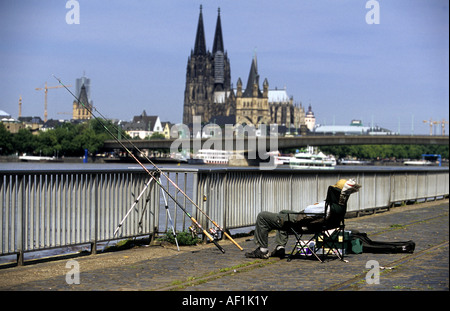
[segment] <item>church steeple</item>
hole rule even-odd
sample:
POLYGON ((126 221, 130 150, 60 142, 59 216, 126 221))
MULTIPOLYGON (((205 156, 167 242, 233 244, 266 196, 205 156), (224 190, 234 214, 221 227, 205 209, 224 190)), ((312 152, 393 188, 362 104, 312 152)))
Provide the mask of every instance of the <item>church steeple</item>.
POLYGON ((92 106, 89 102, 85 85, 83 84, 81 87, 80 93, 78 99, 79 100, 74 100, 73 105, 73 119, 76 120, 87 120, 91 118, 92 116, 91 114, 92 106))
POLYGON ((223 40, 221 23, 220 12, 220 8, 218 8, 218 15, 216 25, 214 40, 213 45, 213 54, 214 54, 218 51, 224 52, 224 47, 223 40))
POLYGON ((220 13, 220 7, 218 10, 218 14, 215 33, 213 45, 214 71, 214 80, 215 84, 214 91, 220 91, 224 90, 225 76, 225 59, 222 32, 220 13))
POLYGON ((256 92, 256 96, 260 96, 261 92, 259 88, 259 76, 257 67, 257 63, 256 54, 255 54, 253 59, 252 60, 251 66, 248 79, 246 88, 244 92, 243 97, 253 97, 255 92, 256 92))
POLYGON ((89 107, 89 103, 86 88, 84 84, 81 87, 80 94, 78 100, 80 106, 85 107, 89 107))
POLYGON ((200 11, 196 36, 195 42, 194 53, 196 55, 204 55, 206 54, 206 50, 205 35, 203 22, 202 11, 202 5, 200 5, 200 11))
POLYGON ((186 84, 184 97, 183 118, 183 123, 188 125, 193 123, 194 116, 201 116, 203 122, 207 122, 212 118, 216 116, 226 116, 235 115, 234 93, 232 91, 231 85, 230 62, 224 48, 222 32, 220 9, 218 11, 217 20, 212 51, 206 49, 202 6, 200 6, 200 11, 195 42, 195 46, 188 58, 188 62, 186 70, 186 84))

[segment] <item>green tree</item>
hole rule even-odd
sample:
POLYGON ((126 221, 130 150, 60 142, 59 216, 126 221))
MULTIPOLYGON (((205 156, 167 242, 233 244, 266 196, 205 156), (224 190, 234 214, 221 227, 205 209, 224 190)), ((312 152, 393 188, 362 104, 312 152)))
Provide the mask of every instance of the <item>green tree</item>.
POLYGON ((14 152, 13 142, 13 138, 11 133, 7 130, 2 122, 0 122, 0 155, 8 155, 14 152))
POLYGON ((80 146, 80 150, 84 153, 84 149, 88 149, 88 151, 94 154, 101 150, 102 146, 103 148, 104 141, 108 138, 106 134, 102 133, 98 134, 92 129, 86 129, 75 138, 75 142, 80 146))
POLYGON ((150 139, 165 139, 165 138, 164 134, 158 133, 159 132, 154 132, 150 137, 150 139))
POLYGON ((26 129, 20 129, 17 133, 12 136, 12 140, 15 151, 19 153, 20 154, 32 154, 35 149, 36 141, 36 136, 32 134, 30 130, 26 129))
POLYGON ((407 158, 414 159, 420 159, 423 154, 440 154, 444 159, 448 159, 449 155, 449 145, 337 145, 335 146, 321 146, 320 149, 325 153, 334 155, 338 158, 353 157, 364 159, 377 159, 392 158, 403 159, 407 158))
POLYGON ((56 154, 58 150, 56 150, 57 140, 57 136, 55 130, 49 130, 45 131, 41 131, 38 136, 37 139, 37 144, 34 153, 40 155, 47 156, 51 156, 56 155, 56 154))

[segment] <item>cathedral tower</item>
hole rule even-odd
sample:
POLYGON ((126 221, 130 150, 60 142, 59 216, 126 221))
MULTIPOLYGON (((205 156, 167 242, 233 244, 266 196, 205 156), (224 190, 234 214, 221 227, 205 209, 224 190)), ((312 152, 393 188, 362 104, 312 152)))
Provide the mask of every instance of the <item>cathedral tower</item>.
POLYGON ((78 98, 78 100, 74 100, 73 103, 73 114, 72 119, 75 120, 88 120, 92 118, 92 105, 89 101, 86 88, 84 84, 82 84, 78 98))
POLYGON ((203 21, 202 6, 200 6, 200 12, 198 22, 194 48, 189 57, 186 72, 186 82, 184 98, 183 123, 189 125, 193 123, 193 116, 201 116, 202 122, 208 122, 213 116, 220 115, 225 115, 227 110, 226 104, 229 100, 225 100, 229 94, 231 81, 230 64, 227 54, 224 48, 220 12, 219 8, 218 13, 212 53, 206 47, 205 33, 203 21))
POLYGON ((256 55, 255 55, 252 61, 246 87, 244 91, 242 88, 242 82, 239 78, 237 85, 236 106, 236 123, 247 125, 252 125, 257 126, 261 124, 270 124, 269 106, 268 99, 269 90, 268 89, 269 85, 267 79, 264 80, 263 85, 263 90, 262 92, 259 86, 259 78, 256 55))
POLYGON ((243 85, 242 80, 238 78, 236 90, 231 89, 231 77, 230 62, 224 44, 220 8, 218 12, 212 50, 207 50, 203 20, 202 5, 200 9, 194 47, 189 55, 186 70, 186 81, 184 97, 183 118, 183 124, 191 126, 196 116, 201 117, 201 123, 219 123, 224 122, 236 124, 246 124, 256 126, 263 124, 279 124, 289 128, 293 127, 298 128, 304 124, 304 111, 302 107, 293 105, 293 98, 288 96, 286 90, 269 90, 269 84, 267 78, 263 81, 261 89, 256 55, 253 57, 246 86, 243 85))

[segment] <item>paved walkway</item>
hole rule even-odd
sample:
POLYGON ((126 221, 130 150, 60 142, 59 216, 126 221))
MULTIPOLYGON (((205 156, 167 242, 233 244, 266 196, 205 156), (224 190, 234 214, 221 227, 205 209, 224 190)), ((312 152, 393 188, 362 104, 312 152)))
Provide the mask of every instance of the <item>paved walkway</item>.
MULTIPOLYGON (((167 255, 157 258, 148 258, 144 255, 163 249, 161 246, 141 247, 124 251, 73 258, 79 266, 79 284, 66 284, 66 274, 74 268, 67 259, 4 269, 0 269, 0 290, 63 291, 121 290, 182 291, 263 291, 449 291, 449 200, 438 201, 394 208, 387 212, 346 220, 347 229, 355 229, 367 233, 372 240, 399 241, 412 240, 417 244, 414 254, 350 254, 345 258, 349 261, 331 260, 322 263, 312 260, 294 259, 290 262, 276 258, 265 260, 245 259, 244 252, 255 249, 255 243, 248 238, 240 238, 236 240, 245 250, 241 251, 227 240, 219 243, 227 250, 224 255, 212 244, 185 248, 180 252, 173 250, 167 255), (368 284, 365 279, 371 267, 365 267, 369 260, 376 260, 380 265, 379 284, 368 284), (98 263, 105 263, 100 268, 98 263), (37 275, 34 279, 29 275, 37 275)), ((269 247, 273 247, 274 235, 271 234, 269 247)), ((294 238, 291 238, 288 246, 292 247, 294 238)), ((195 301, 183 301, 187 303, 195 303, 195 301)), ((186 293, 184 297, 193 297, 186 293)))

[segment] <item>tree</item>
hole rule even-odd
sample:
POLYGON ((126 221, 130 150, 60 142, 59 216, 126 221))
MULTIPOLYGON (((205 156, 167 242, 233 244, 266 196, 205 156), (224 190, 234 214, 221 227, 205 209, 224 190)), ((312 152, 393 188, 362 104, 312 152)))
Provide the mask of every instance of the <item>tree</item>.
POLYGON ((37 139, 37 143, 36 147, 34 151, 35 154, 47 156, 52 156, 56 155, 57 151, 60 151, 56 149, 57 142, 57 138, 55 130, 48 130, 46 131, 41 131, 38 136, 37 139))
POLYGON ((165 139, 165 138, 164 134, 156 132, 154 132, 150 137, 150 139, 165 139))
POLYGON ((0 155, 8 155, 14 152, 12 134, 7 130, 2 122, 0 122, 0 155))
POLYGON ((76 143, 80 146, 80 151, 81 149, 84 153, 84 149, 88 149, 88 151, 94 154, 101 150, 102 146, 103 148, 104 141, 108 138, 106 134, 102 133, 97 135, 93 129, 85 129, 83 132, 78 135, 75 139, 76 143))
POLYGON ((362 159, 381 159, 388 158, 407 159, 405 158, 414 159, 420 159, 423 154, 441 154, 442 158, 448 159, 449 155, 449 145, 337 145, 335 146, 321 146, 320 148, 324 153, 336 155, 337 158, 354 157, 362 159))
POLYGON ((32 134, 30 130, 26 129, 20 129, 16 134, 12 135, 12 140, 15 151, 19 153, 20 154, 32 154, 35 149, 36 141, 36 137, 32 134))

